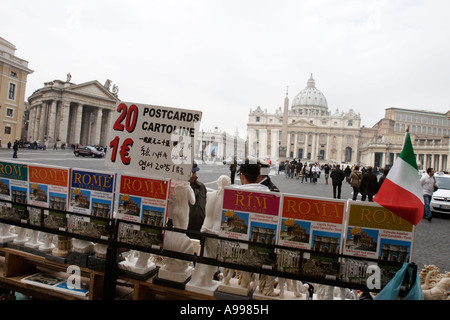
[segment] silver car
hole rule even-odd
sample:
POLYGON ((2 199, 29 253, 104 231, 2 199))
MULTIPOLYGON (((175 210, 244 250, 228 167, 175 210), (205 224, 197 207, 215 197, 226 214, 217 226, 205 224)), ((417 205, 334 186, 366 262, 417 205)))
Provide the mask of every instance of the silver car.
POLYGON ((438 190, 434 192, 430 204, 431 210, 434 214, 445 215, 450 218, 450 175, 444 174, 446 175, 434 175, 438 186, 438 190))

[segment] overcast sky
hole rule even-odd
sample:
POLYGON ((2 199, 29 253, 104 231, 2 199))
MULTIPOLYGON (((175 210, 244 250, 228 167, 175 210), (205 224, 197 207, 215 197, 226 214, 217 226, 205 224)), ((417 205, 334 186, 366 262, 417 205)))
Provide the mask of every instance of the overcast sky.
POLYGON ((251 0, 137 0, 11 1, 2 0, 0 14, 0 36, 17 46, 16 56, 28 61, 34 73, 28 76, 26 99, 47 81, 64 80, 70 71, 73 84, 97 80, 103 85, 107 78, 119 87, 119 98, 124 101, 199 110, 203 112, 202 128, 206 130, 217 127, 221 130, 245 132, 249 111, 259 106, 270 112, 283 105, 287 87, 290 101, 303 89, 312 72, 317 87, 326 97, 329 110, 354 111, 361 114, 362 125, 371 127, 384 116, 385 108, 396 107, 441 112, 450 111, 450 1, 446 0, 251 0))

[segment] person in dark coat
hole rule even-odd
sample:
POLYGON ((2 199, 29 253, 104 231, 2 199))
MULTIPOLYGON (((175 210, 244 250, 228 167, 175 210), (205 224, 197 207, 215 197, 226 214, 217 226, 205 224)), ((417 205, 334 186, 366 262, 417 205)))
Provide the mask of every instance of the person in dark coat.
POLYGON ((367 169, 366 173, 363 174, 362 177, 360 184, 360 192, 362 196, 360 200, 365 201, 367 195, 369 203, 370 202, 372 202, 373 196, 377 193, 378 189, 378 181, 376 176, 372 171, 372 167, 368 166, 367 169))
MULTIPOLYGON (((190 211, 189 212, 189 219, 188 230, 200 231, 204 221, 205 217, 205 212, 207 193, 206 187, 203 183, 199 182, 197 177, 196 172, 200 170, 196 162, 193 165, 191 177, 189 181, 195 195, 195 204, 193 205, 189 204, 190 211)), ((191 238, 199 238, 196 234, 186 233, 191 238)))
POLYGON ((234 184, 236 171, 237 171, 237 161, 235 156, 233 159, 233 161, 230 166, 230 174, 231 184, 234 184))
POLYGON ((19 146, 19 142, 16 140, 13 145, 13 158, 17 158, 18 157, 17 154, 19 146))
POLYGON ((330 177, 332 181, 333 191, 333 198, 335 198, 340 199, 341 195, 341 193, 342 183, 345 178, 345 172, 340 169, 340 165, 338 163, 333 170, 331 172, 330 177))

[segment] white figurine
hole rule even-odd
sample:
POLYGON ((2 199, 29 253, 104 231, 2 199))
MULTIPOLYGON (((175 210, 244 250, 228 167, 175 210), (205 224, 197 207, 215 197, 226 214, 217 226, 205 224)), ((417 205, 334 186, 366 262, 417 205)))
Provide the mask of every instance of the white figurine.
POLYGON ((94 251, 94 243, 89 241, 74 238, 72 242, 73 247, 73 251, 79 253, 93 253, 94 251))
MULTIPOLYGON (((217 181, 218 186, 218 190, 207 193, 207 200, 205 210, 205 218, 200 232, 205 233, 219 235, 224 188, 225 187, 231 185, 231 178, 222 174, 217 181)), ((215 290, 219 284, 219 282, 214 280, 213 277, 217 270, 217 266, 203 264, 197 263, 192 274, 192 278, 185 288, 188 290, 210 295, 213 295, 215 290)), ((217 255, 217 248, 218 240, 211 238, 205 238, 203 257, 208 258, 215 258, 217 255)))
MULTIPOLYGON (((189 222, 189 203, 195 204, 195 194, 188 181, 173 180, 172 182, 173 188, 169 197, 168 218, 172 220, 173 228, 186 229, 189 222)), ((183 260, 167 257, 163 258, 163 264, 158 271, 158 277, 164 279, 176 282, 184 282, 191 277, 192 271, 191 261, 183 260)), ((192 255, 194 254, 193 244, 188 236, 183 233, 170 231, 166 231, 163 246, 165 250, 175 251, 192 255)))
POLYGON ((130 271, 134 273, 141 274, 145 274, 151 271, 156 268, 155 264, 150 258, 151 254, 149 253, 133 250, 131 250, 128 256, 124 260, 119 263, 119 268, 125 270, 130 271))
POLYGON ((37 230, 30 230, 30 237, 28 241, 24 244, 26 247, 33 248, 37 248, 42 245, 42 243, 39 239, 40 232, 37 230))
POLYGON ((228 293, 240 296, 248 296, 254 287, 256 286, 257 282, 256 274, 250 272, 234 270, 235 269, 224 269, 223 274, 224 275, 223 279, 223 283, 218 287, 218 291, 225 292, 223 293, 228 293))
POLYGON ((28 241, 27 233, 27 229, 25 228, 20 227, 16 227, 17 234, 17 238, 14 239, 14 243, 23 245, 24 244, 28 241))
POLYGON ((13 241, 17 236, 17 234, 14 234, 10 232, 11 226, 6 224, 0 223, 0 243, 7 243, 13 241))
POLYGON ((45 252, 51 252, 55 247, 55 245, 53 243, 53 241, 54 235, 49 233, 44 233, 43 237, 43 241, 41 245, 39 246, 39 250, 45 252))
POLYGON ((419 276, 420 278, 422 293, 423 291, 424 300, 450 300, 450 272, 446 272, 445 274, 441 274, 439 268, 434 265, 425 265, 425 268, 421 272, 419 276))

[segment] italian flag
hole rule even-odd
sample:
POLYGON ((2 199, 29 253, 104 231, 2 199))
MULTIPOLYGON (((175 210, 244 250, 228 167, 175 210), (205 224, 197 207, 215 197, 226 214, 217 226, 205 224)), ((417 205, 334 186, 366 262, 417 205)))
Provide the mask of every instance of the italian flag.
POLYGON ((403 148, 399 156, 390 170, 381 187, 373 199, 375 202, 415 225, 416 225, 422 220, 424 209, 424 203, 422 191, 418 174, 418 170, 410 137, 408 132, 406 132, 403 148))

